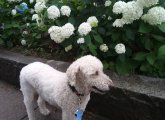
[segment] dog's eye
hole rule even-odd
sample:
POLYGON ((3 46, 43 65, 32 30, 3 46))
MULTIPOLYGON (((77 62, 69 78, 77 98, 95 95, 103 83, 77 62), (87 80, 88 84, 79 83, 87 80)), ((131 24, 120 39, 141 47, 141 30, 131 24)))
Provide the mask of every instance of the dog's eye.
POLYGON ((95 73, 95 75, 98 75, 99 74, 97 70, 95 73))
POLYGON ((98 76, 99 74, 99 72, 97 71, 94 73, 90 75, 93 76, 98 76))

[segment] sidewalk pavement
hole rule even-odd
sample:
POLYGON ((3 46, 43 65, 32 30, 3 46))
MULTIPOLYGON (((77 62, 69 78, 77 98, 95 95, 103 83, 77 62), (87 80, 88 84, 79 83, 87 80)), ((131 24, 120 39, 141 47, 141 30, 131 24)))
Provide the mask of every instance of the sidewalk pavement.
MULTIPOLYGON (((0 81, 0 120, 28 120, 25 108, 23 101, 23 97, 20 90, 14 86, 8 84, 4 82, 0 81)), ((46 116, 48 117, 42 116, 39 112, 37 105, 35 108, 36 117, 37 119, 35 120, 62 120, 58 117, 60 117, 60 113, 56 114, 59 116, 55 116, 53 117, 57 117, 53 119, 52 116, 46 116)))
MULTIPOLYGON (((23 97, 20 90, 14 86, 4 82, 0 80, 0 120, 28 120, 27 114, 25 108, 23 101, 23 97)), ((61 112, 56 110, 56 112, 53 108, 49 107, 54 110, 53 111, 51 115, 44 117, 46 116, 41 115, 38 109, 37 105, 35 106, 34 106, 36 118, 36 120, 61 120, 61 112)), ((83 115, 85 116, 83 120, 108 120, 106 119, 101 117, 93 114, 91 113, 87 113, 83 115), (89 116, 87 119, 86 116, 89 116)))

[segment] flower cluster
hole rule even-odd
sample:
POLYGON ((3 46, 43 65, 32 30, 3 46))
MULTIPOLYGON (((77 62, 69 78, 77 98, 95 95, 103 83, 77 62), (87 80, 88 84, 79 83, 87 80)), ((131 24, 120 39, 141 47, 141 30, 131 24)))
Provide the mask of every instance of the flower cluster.
POLYGON ((40 20, 40 16, 39 18, 38 14, 33 14, 32 19, 32 21, 36 20, 36 21, 40 20))
POLYGON ((85 39, 84 38, 80 38, 77 40, 77 44, 81 44, 85 43, 85 39))
POLYGON ((74 26, 70 23, 69 23, 65 24, 65 25, 61 27, 61 33, 62 37, 66 39, 67 38, 69 38, 73 33, 74 35, 74 30, 75 30, 74 26))
POLYGON ((86 22, 83 22, 83 24, 82 22, 78 28, 78 31, 81 36, 86 36, 88 33, 89 35, 89 33, 91 30, 92 29, 90 24, 86 22))
POLYGON ((24 47, 26 44, 26 40, 22 39, 21 42, 21 43, 24 47))
POLYGON ((36 0, 36 2, 44 2, 45 3, 49 1, 47 0, 36 0))
POLYGON ((159 0, 137 0, 137 3, 143 7, 150 7, 154 5, 158 4, 159 0))
POLYGON ((43 2, 37 2, 34 7, 36 13, 39 13, 43 11, 46 7, 45 3, 43 2))
POLYGON ((105 8, 106 7, 110 6, 112 2, 110 0, 106 0, 104 6, 105 4, 105 8))
POLYGON ((117 19, 113 24, 114 27, 123 27, 124 24, 131 24, 133 21, 138 19, 142 16, 143 12, 143 7, 140 6, 137 2, 133 1, 127 3, 120 1, 118 2, 116 2, 113 7, 113 12, 117 14, 118 14, 122 13, 123 15, 121 19, 117 19))
POLYGON ((51 26, 48 31, 48 32, 50 35, 51 39, 55 41, 56 43, 60 43, 64 41, 63 37, 61 35, 61 27, 55 26, 51 26))
POLYGON ((121 14, 124 9, 126 8, 126 3, 122 1, 120 1, 116 2, 113 6, 113 13, 117 14, 121 14))
POLYGON ((16 9, 13 9, 11 12, 11 13, 14 17, 17 13, 16 9))
POLYGON ((162 7, 154 7, 150 9, 147 14, 143 15, 141 19, 145 21, 146 22, 147 22, 152 25, 157 25, 163 23, 161 22, 165 22, 165 9, 162 7))
POLYGON ((21 2, 23 0, 6 0, 10 3, 15 2, 21 2))
POLYGON ((55 41, 56 43, 60 43, 64 41, 65 39, 70 37, 74 32, 74 26, 70 23, 69 23, 65 24, 65 25, 61 27, 57 26, 53 26, 49 28, 48 32, 50 35, 51 39, 55 41))
POLYGON ((49 19, 53 19, 53 20, 58 18, 59 16, 60 18, 60 13, 59 9, 55 6, 54 5, 50 6, 47 10, 48 16, 49 19))
POLYGON ((62 6, 60 10, 62 15, 65 16, 69 17, 71 12, 71 10, 69 6, 62 6))
POLYGON ((33 14, 32 19, 33 22, 35 20, 36 21, 38 26, 41 26, 43 24, 42 20, 39 16, 38 14, 33 14))
POLYGON ((87 24, 88 22, 91 26, 92 27, 97 27, 98 25, 98 21, 96 17, 94 16, 89 17, 87 20, 87 24))
POLYGON ((106 44, 102 44, 101 46, 100 44, 100 50, 103 52, 107 52, 109 49, 107 45, 106 44))
POLYGON ((31 5, 34 1, 35 0, 30 0, 29 2, 31 5))
POLYGON ((126 52, 125 45, 121 43, 120 43, 115 46, 115 50, 117 54, 122 54, 126 52))

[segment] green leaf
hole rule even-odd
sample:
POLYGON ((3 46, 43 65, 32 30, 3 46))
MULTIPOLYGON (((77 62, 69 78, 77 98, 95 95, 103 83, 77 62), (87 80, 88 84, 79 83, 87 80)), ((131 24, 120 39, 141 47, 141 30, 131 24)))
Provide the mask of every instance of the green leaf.
POLYGON ((86 45, 87 44, 91 44, 92 42, 91 43, 91 39, 90 35, 88 35, 84 37, 86 45))
POLYGON ((151 68, 149 64, 148 63, 144 63, 140 66, 140 70, 144 72, 148 72, 151 68))
POLYGON ((3 39, 0 38, 0 45, 3 45, 4 43, 3 39))
POLYGON ((150 50, 151 50, 153 46, 154 46, 152 41, 149 39, 145 39, 144 41, 144 45, 145 49, 150 50))
POLYGON ((156 39, 156 40, 161 42, 165 42, 165 38, 163 36, 157 35, 152 35, 152 37, 156 39))
POLYGON ((165 23, 162 23, 162 24, 157 27, 161 30, 161 31, 165 33, 165 23))
POLYGON ((160 57, 165 55, 165 45, 162 45, 158 50, 158 57, 160 57))
POLYGON ((126 29, 126 35, 128 39, 134 40, 135 36, 135 34, 133 30, 131 29, 126 29))
POLYGON ((137 52, 133 58, 135 60, 141 61, 145 60, 148 53, 143 52, 139 52, 138 54, 137 52))
POLYGON ((103 27, 99 27, 98 30, 99 33, 103 35, 105 35, 106 31, 103 27))
POLYGON ((40 39, 41 38, 41 34, 39 34, 34 38, 40 39))
POLYGON ((108 69, 109 65, 108 62, 104 61, 103 62, 104 69, 108 69))
POLYGON ((147 57, 147 61, 152 65, 153 65, 156 59, 156 56, 152 53, 150 53, 147 57))
POLYGON ((103 40, 100 35, 95 35, 93 36, 95 40, 99 43, 103 43, 103 40))
POLYGON ((150 25, 143 22, 141 22, 140 25, 138 32, 143 33, 147 33, 151 32, 152 29, 150 25))
POLYGON ((119 40, 121 35, 121 34, 116 32, 115 34, 113 31, 112 36, 112 40, 115 41, 119 40))
POLYGON ((121 62, 117 62, 116 66, 116 70, 119 74, 124 75, 128 73, 129 71, 129 69, 128 64, 121 62))
POLYGON ((7 41, 7 47, 12 48, 13 47, 13 43, 11 41, 7 41))
POLYGON ((97 54, 96 47, 92 44, 88 44, 89 49, 92 54, 96 56, 97 54))
POLYGON ((74 25, 76 21, 75 20, 73 17, 71 17, 68 19, 68 23, 69 22, 74 25))

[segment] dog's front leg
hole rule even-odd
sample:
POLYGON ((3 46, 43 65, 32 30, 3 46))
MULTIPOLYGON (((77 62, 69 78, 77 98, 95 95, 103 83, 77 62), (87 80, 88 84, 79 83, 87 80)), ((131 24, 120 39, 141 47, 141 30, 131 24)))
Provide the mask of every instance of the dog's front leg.
POLYGON ((76 120, 75 114, 72 112, 68 110, 69 111, 62 111, 62 120, 76 120))

